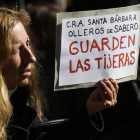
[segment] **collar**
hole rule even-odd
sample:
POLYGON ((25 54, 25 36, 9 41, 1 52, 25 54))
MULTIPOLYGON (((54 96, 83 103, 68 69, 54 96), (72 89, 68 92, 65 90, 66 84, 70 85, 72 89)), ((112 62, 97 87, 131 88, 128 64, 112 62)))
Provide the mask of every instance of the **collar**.
POLYGON ((15 91, 17 89, 17 85, 16 88, 12 89, 13 90, 8 90, 8 94, 10 98, 11 96, 15 91))
POLYGON ((29 92, 28 88, 26 86, 24 87, 17 87, 17 88, 10 97, 10 100, 17 101, 22 103, 27 104, 28 100, 29 92))
POLYGON ((11 95, 10 100, 13 107, 13 114, 10 120, 9 126, 10 125, 12 125, 27 129, 29 129, 34 121, 37 115, 37 111, 32 108, 28 106, 27 107, 28 95, 29 93, 26 87, 17 87, 17 91, 16 89, 15 92, 11 95))

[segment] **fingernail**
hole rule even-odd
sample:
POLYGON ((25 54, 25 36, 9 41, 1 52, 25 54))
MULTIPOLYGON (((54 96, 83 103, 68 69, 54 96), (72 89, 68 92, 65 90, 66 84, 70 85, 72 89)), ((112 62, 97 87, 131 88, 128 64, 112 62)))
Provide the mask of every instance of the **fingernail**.
POLYGON ((111 78, 109 78, 113 81, 115 79, 111 78))
POLYGON ((104 82, 109 80, 106 78, 102 80, 104 81, 104 82))
POLYGON ((100 82, 103 82, 103 80, 100 80, 100 82))

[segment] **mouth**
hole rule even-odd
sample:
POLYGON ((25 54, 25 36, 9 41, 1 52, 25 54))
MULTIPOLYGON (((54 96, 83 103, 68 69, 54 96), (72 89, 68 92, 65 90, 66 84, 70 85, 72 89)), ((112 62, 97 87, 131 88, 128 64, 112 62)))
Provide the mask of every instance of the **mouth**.
POLYGON ((29 69, 30 70, 25 70, 20 73, 24 76, 30 77, 29 76, 31 75, 31 70, 29 69))

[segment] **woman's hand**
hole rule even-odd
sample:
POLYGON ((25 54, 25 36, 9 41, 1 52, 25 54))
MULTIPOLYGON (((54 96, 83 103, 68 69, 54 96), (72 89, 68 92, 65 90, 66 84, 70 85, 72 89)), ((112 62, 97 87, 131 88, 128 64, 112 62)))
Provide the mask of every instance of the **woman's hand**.
POLYGON ((114 106, 117 102, 117 97, 118 89, 119 89, 118 85, 115 80, 111 78, 107 79, 106 78, 104 79, 99 81, 100 86, 97 89, 92 92, 88 100, 87 101, 87 110, 90 118, 95 112, 96 112, 100 111, 106 108, 114 106))

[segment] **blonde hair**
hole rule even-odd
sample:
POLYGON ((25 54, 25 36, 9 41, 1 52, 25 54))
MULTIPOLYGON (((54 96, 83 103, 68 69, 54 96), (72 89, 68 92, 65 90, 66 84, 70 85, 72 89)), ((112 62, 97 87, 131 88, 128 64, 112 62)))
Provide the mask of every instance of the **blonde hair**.
MULTIPOLYGON (((27 29, 30 23, 30 17, 28 13, 24 10, 18 10, 20 11, 13 10, 6 8, 0 8, 0 140, 5 140, 7 139, 6 132, 5 130, 9 122, 10 118, 12 114, 12 106, 9 99, 8 95, 8 91, 7 87, 5 83, 4 77, 2 75, 2 71, 4 67, 9 60, 11 56, 12 47, 11 46, 11 31, 16 24, 16 23, 20 21, 24 26, 27 31, 27 29)), ((29 81, 29 104, 31 101, 31 99, 33 99, 35 103, 35 109, 37 109, 39 113, 40 117, 41 115, 41 98, 42 92, 39 87, 38 85, 39 77, 38 71, 36 68, 35 64, 32 64, 31 73, 32 71, 32 76, 30 76, 29 81)))

